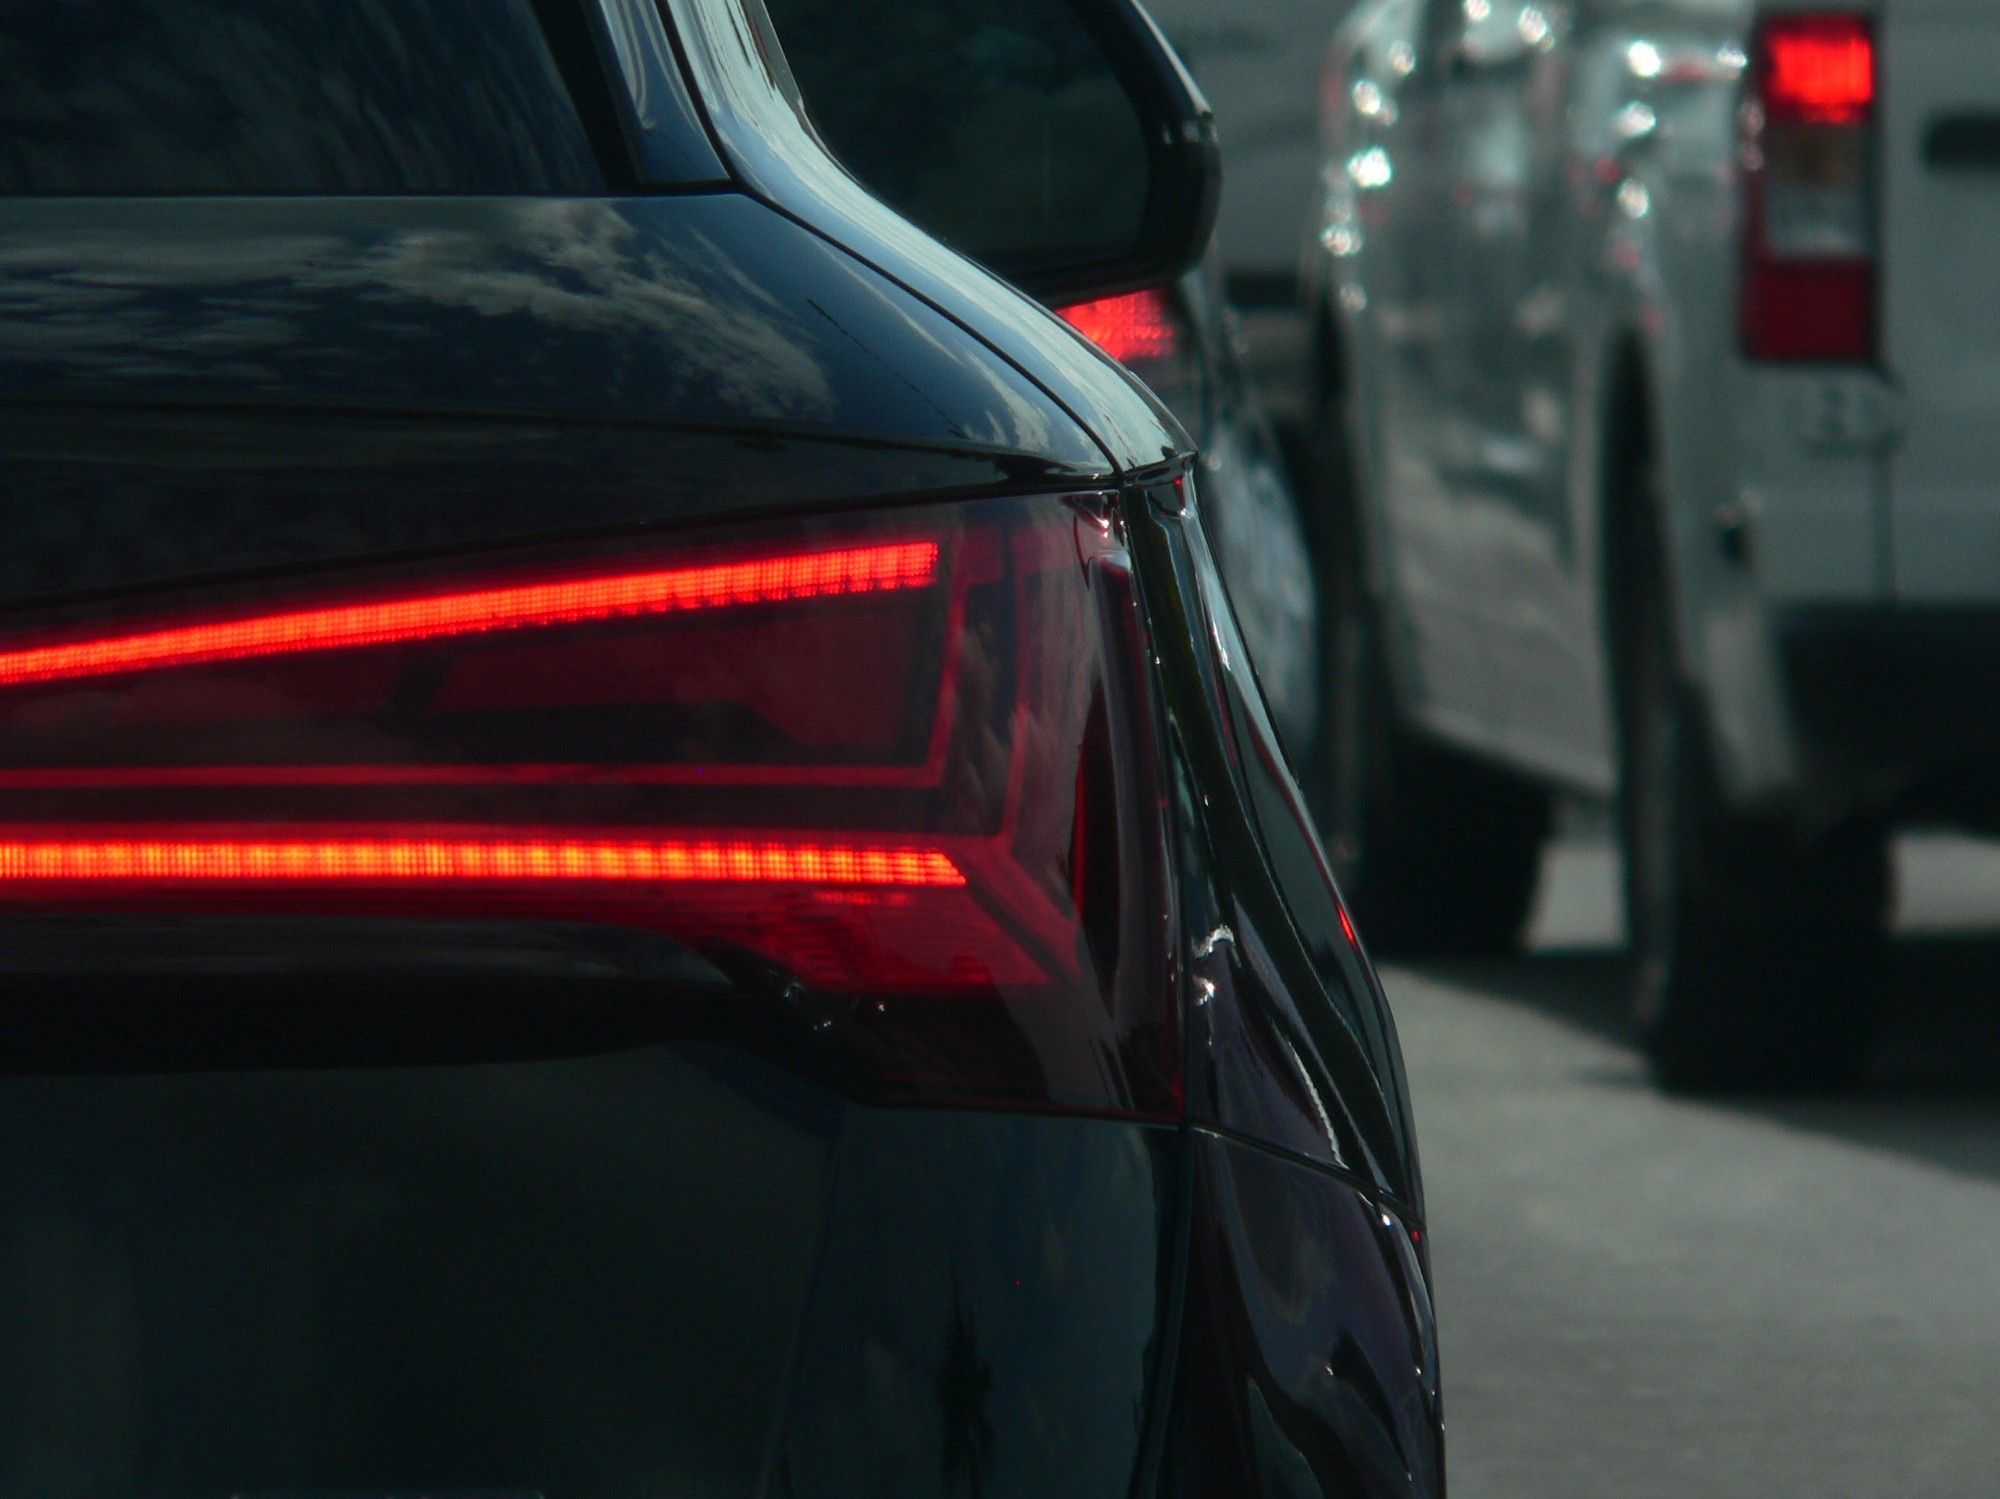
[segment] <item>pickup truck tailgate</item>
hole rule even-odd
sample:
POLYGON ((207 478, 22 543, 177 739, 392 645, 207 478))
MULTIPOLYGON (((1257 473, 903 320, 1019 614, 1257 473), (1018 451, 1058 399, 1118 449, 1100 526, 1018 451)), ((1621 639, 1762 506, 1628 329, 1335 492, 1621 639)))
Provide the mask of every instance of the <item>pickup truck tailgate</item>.
POLYGON ((2000 602, 2000 282, 1991 269, 2000 237, 2000 21, 1995 0, 1889 0, 1880 19, 1879 61, 1883 112, 1884 357, 1903 399, 1904 435, 1890 466, 1889 547, 1895 596, 1907 603, 2000 602))

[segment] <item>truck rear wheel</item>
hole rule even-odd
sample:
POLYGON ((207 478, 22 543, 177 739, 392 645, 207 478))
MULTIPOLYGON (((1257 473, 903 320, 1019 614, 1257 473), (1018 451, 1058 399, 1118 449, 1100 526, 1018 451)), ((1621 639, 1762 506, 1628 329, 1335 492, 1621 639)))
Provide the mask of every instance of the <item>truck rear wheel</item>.
POLYGON ((1318 563, 1323 683, 1321 725, 1305 779, 1339 884, 1372 948, 1407 956, 1478 956, 1504 954, 1517 946, 1537 887, 1542 849, 1551 823, 1551 798, 1544 789, 1418 737, 1398 721, 1378 611, 1365 584, 1362 548, 1338 402, 1329 402, 1320 419, 1313 508, 1318 563))
POLYGON ((1866 1066, 1879 1009, 1890 884, 1887 828, 1859 819, 1808 840, 1784 824, 1759 822, 1732 812, 1718 791, 1705 719, 1696 694, 1682 680, 1661 569, 1650 562, 1625 595, 1620 680, 1621 812, 1633 1006, 1640 1041, 1655 1078, 1668 1090, 1695 1093, 1833 1089, 1855 1084, 1866 1066))

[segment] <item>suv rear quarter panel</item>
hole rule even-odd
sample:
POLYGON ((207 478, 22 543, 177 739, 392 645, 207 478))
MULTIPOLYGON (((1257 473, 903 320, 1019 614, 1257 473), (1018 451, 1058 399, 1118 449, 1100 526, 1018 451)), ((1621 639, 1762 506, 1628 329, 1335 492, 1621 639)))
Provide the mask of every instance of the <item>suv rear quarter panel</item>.
POLYGON ((787 509, 896 493, 1052 483, 1104 473, 1104 453, 1032 381, 935 312, 821 238, 739 194, 622 200, 11 200, 0 210, 0 426, 15 527, 0 569, 0 597, 21 601, 198 575, 690 520, 752 508, 787 509))

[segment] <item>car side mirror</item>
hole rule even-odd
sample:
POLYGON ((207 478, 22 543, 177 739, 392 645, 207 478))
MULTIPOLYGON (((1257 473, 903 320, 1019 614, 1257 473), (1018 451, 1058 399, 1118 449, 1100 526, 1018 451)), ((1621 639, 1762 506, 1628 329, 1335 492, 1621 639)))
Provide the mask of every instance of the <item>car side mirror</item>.
POLYGON ((1196 266, 1209 245, 1220 197, 1220 157, 1211 110, 1182 64, 1138 0, 765 0, 775 32, 815 127, 830 150, 864 186, 909 220, 1048 303, 1077 302, 1167 283, 1196 266))

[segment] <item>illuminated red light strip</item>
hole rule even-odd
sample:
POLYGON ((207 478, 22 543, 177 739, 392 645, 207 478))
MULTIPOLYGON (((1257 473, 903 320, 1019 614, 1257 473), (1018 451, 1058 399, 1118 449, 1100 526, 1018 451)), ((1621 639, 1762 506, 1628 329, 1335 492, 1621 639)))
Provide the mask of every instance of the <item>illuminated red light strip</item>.
POLYGON ((1867 23, 1858 16, 1790 16, 1773 19, 1766 37, 1770 69, 1765 89, 1767 107, 1780 114, 1827 123, 1854 123, 1863 117, 1875 102, 1874 39, 1867 23))
POLYGON ((169 884, 348 882, 364 883, 639 882, 950 888, 965 886, 965 876, 949 856, 935 849, 720 840, 668 841, 405 838, 318 840, 175 839, 0 840, 0 893, 7 885, 112 881, 169 884))
POLYGON ((438 639, 501 630, 583 624, 627 617, 925 588, 937 580, 940 548, 933 540, 868 546, 626 574, 443 593, 272 614, 0 652, 0 687, 264 657, 438 639))
POLYGON ((1163 292, 1146 291, 1058 308, 1059 315, 1115 360, 1126 364, 1169 358, 1176 352, 1178 339, 1172 312, 1163 292))

